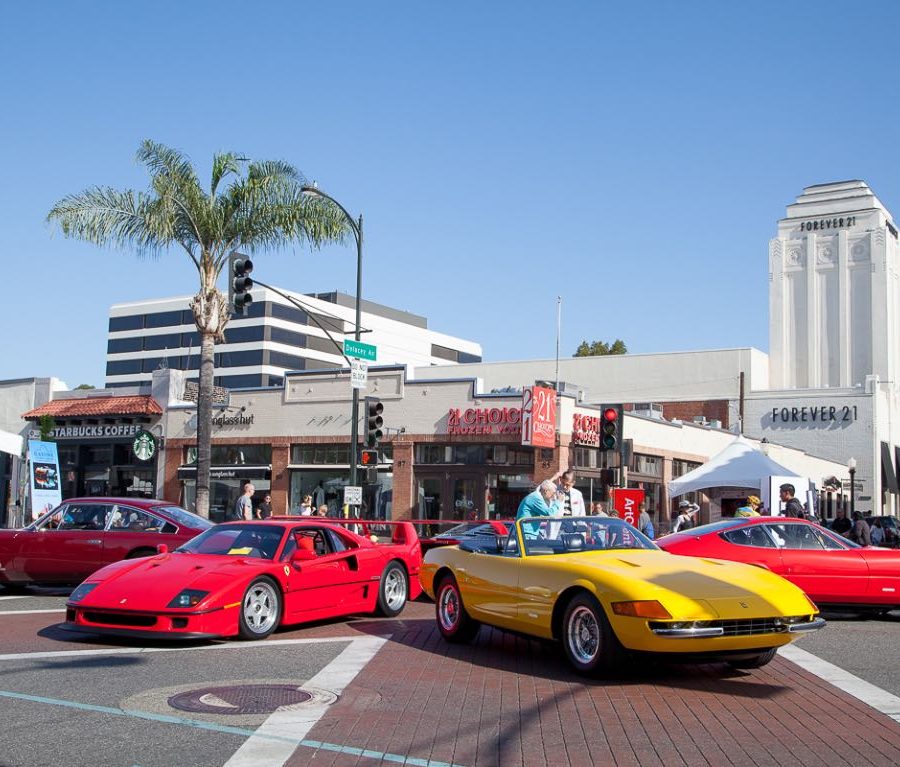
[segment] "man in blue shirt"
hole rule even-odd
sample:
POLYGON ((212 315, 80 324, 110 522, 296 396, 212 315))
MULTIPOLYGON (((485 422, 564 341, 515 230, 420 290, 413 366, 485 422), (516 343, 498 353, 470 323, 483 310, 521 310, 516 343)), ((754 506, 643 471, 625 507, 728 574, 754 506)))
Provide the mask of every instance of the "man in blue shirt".
MULTIPOLYGON (((528 517, 546 517, 555 515, 557 512, 555 508, 556 486, 552 480, 544 480, 537 488, 523 499, 517 509, 516 520, 528 517)), ((529 538, 537 537, 539 524, 522 524, 523 535, 529 538)))

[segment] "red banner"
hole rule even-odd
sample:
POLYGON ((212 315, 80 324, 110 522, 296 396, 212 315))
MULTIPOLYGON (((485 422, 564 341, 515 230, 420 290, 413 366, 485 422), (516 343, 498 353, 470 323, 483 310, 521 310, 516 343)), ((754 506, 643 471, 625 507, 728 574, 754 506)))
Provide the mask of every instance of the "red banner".
POLYGON ((556 444, 556 420, 557 406, 555 389, 537 386, 523 389, 523 404, 521 414, 521 444, 539 447, 554 448, 556 444))
POLYGON ((637 528, 639 527, 640 504, 644 501, 645 493, 644 489, 630 488, 613 488, 611 492, 613 500, 613 506, 617 511, 620 518, 637 528))

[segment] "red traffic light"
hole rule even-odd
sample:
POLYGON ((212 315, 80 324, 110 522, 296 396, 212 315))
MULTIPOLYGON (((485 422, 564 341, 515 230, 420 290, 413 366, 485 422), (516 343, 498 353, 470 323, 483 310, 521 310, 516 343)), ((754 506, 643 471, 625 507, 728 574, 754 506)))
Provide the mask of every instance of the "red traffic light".
POLYGON ((362 450, 360 454, 360 461, 361 465, 366 467, 373 466, 377 466, 378 462, 378 450, 362 450))
POLYGON ((618 417, 618 411, 614 408, 606 408, 603 412, 603 419, 608 422, 611 421, 616 421, 618 417))

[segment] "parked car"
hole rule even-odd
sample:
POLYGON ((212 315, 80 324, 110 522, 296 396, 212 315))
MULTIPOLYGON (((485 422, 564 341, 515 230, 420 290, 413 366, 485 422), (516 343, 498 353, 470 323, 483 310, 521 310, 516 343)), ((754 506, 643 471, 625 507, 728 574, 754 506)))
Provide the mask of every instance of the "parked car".
POLYGON ((439 534, 426 538, 420 539, 423 554, 432 548, 449 545, 455 545, 466 541, 487 543, 496 542, 497 535, 507 537, 513 521, 488 520, 490 521, 478 521, 464 522, 456 525, 439 534))
POLYGON ((630 654, 647 652, 671 659, 724 660, 739 668, 756 668, 771 661, 778 647, 790 643, 802 633, 825 626, 816 607, 800 589, 772 572, 750 566, 669 555, 622 519, 605 517, 519 519, 506 541, 433 548, 426 555, 419 575, 424 591, 436 601, 437 629, 449 643, 473 640, 481 623, 546 639, 558 639, 569 661, 577 672, 590 675, 615 671, 630 654))
POLYGON ((0 531, 0 583, 8 589, 24 587, 29 584, 74 585, 105 565, 119 560, 154 555, 160 542, 175 548, 212 526, 209 521, 164 500, 104 497, 70 498, 23 529, 0 531))
POLYGON ((813 522, 794 518, 772 517, 758 517, 741 519, 727 519, 667 536, 658 541, 659 546, 670 553, 751 563, 781 575, 803 589, 817 605, 864 607, 884 611, 900 607, 900 551, 876 547, 862 547, 813 522))
POLYGON ((172 552, 164 551, 147 559, 115 563, 96 572, 73 591, 67 602, 66 629, 89 633, 178 639, 240 636, 249 639, 264 639, 281 624, 292 624, 363 612, 394 616, 401 612, 408 599, 420 595, 417 577, 422 557, 414 527, 409 522, 395 523, 392 543, 378 543, 323 518, 279 518, 252 522, 233 522, 215 526, 172 552))

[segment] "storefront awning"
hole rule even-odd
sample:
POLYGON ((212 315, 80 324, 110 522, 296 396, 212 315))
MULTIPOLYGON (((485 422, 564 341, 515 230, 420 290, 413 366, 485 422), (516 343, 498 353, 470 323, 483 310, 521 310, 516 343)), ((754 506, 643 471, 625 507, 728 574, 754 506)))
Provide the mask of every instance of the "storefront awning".
POLYGON ((122 396, 90 397, 52 400, 23 414, 22 419, 35 420, 45 415, 55 418, 78 418, 108 416, 158 416, 163 414, 162 408, 151 395, 122 396))
POLYGON ((21 457, 23 448, 23 439, 20 435, 0 430, 0 452, 21 457))
MULTIPOLYGON (((271 479, 271 465, 237 465, 233 466, 211 466, 210 479, 271 479)), ((182 480, 196 480, 197 465, 182 465, 177 472, 177 479, 182 480)))

